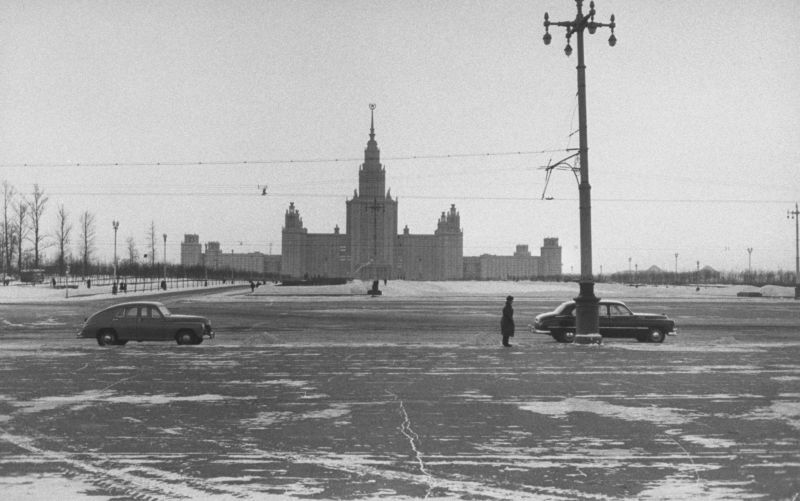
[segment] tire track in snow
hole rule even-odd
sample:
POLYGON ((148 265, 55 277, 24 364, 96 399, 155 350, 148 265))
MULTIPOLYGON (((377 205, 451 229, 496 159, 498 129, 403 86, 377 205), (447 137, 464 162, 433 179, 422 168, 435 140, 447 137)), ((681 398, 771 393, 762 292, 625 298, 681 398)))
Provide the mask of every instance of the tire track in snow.
POLYGON ((78 454, 48 450, 36 446, 32 437, 16 435, 1 431, 0 440, 10 443, 44 460, 63 463, 66 472, 76 472, 95 485, 103 487, 114 493, 121 492, 132 499, 154 501, 182 499, 257 499, 258 494, 242 488, 209 484, 201 479, 192 478, 151 467, 123 465, 107 458, 98 458, 95 454, 91 460, 79 459, 73 456, 87 456, 86 452, 78 454))

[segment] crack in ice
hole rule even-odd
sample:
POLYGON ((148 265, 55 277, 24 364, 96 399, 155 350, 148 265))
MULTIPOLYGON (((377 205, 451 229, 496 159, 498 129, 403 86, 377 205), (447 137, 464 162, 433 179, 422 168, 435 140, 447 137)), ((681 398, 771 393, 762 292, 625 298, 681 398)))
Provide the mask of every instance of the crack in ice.
POLYGON ((385 391, 395 399, 399 404, 399 411, 404 419, 399 428, 401 432, 407 439, 418 463, 420 472, 427 478, 428 488, 425 498, 429 497, 434 487, 435 481, 432 475, 426 468, 422 453, 416 445, 420 440, 419 436, 412 428, 410 418, 405 408, 403 400, 395 394, 387 390, 385 391))

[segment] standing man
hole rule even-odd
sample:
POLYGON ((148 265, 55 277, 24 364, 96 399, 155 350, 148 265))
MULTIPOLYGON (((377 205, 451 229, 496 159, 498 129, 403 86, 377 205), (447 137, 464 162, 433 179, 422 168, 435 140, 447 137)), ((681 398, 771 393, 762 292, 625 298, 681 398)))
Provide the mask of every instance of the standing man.
POLYGON ((514 297, 510 296, 507 296, 505 305, 502 311, 501 327, 502 341, 503 346, 510 347, 509 338, 514 336, 515 326, 513 318, 513 309, 512 305, 514 297))

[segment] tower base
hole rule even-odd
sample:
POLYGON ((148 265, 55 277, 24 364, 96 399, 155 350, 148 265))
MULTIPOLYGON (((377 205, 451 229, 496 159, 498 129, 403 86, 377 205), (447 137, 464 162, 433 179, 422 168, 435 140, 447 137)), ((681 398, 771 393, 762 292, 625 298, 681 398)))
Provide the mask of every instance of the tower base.
POLYGON ((580 290, 578 297, 574 298, 576 305, 576 333, 574 339, 574 343, 579 344, 602 344, 602 337, 599 333, 599 301, 601 300, 594 295, 594 282, 589 280, 579 282, 580 290))

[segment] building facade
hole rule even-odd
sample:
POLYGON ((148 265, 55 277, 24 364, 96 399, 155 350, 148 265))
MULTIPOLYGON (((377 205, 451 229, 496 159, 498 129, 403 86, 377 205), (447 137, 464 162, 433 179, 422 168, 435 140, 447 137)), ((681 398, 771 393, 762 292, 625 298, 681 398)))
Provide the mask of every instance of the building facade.
POLYGON ((260 277, 267 276, 279 277, 281 264, 281 256, 264 254, 260 252, 240 253, 224 253, 221 249, 220 243, 215 241, 206 242, 204 253, 197 234, 184 234, 184 240, 181 244, 181 264, 188 267, 197 266, 216 271, 227 270, 251 273, 260 277))
POLYGON ((521 280, 551 278, 560 278, 562 268, 561 259, 561 247, 558 242, 558 238, 544 238, 544 244, 540 249, 540 256, 532 256, 527 245, 517 245, 514 254, 510 256, 504 256, 485 254, 475 257, 464 258, 464 278, 476 280, 521 280))
POLYGON ((247 271, 255 274, 296 279, 331 278, 347 278, 367 280, 397 279, 414 280, 498 280, 544 278, 558 278, 561 274, 561 249, 557 238, 545 238, 539 257, 531 255, 527 245, 518 245, 513 256, 484 255, 473 257, 463 257, 463 233, 455 204, 441 214, 433 234, 414 234, 406 227, 398 234, 398 201, 386 187, 386 170, 380 161, 380 151, 375 140, 374 109, 372 105, 369 138, 358 173, 358 187, 345 203, 346 225, 343 233, 337 224, 332 233, 309 233, 295 204, 291 202, 285 212, 280 255, 223 253, 218 242, 206 242, 204 253, 197 234, 186 234, 181 245, 181 263, 185 266, 203 266, 211 270, 226 270, 247 271))
POLYGON ((402 234, 398 234, 398 202, 386 187, 386 171, 380 160, 380 152, 375 137, 373 111, 369 137, 358 175, 358 186, 351 199, 346 200, 346 226, 343 234, 337 226, 332 234, 309 234, 293 201, 285 212, 285 224, 282 231, 282 275, 293 278, 356 278, 368 280, 378 279, 455 280, 463 278, 463 233, 460 227, 460 217, 454 205, 440 216, 437 228, 433 234, 412 234, 406 226, 402 234))

